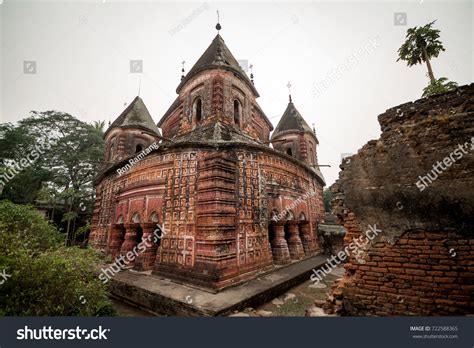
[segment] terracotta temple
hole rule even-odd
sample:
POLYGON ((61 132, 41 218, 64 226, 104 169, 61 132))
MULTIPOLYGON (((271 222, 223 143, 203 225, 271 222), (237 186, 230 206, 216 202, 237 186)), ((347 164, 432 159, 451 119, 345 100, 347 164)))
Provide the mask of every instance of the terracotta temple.
POLYGON ((132 268, 181 283, 215 291, 253 278, 274 268, 309 257, 322 252, 318 235, 318 224, 324 221, 322 190, 325 183, 317 162, 317 137, 290 100, 276 130, 256 101, 259 96, 253 82, 241 68, 221 37, 219 33, 188 73, 183 76, 176 91, 178 96, 156 125, 142 100, 137 96, 110 126, 104 136, 106 144, 105 166, 96 182, 96 197, 90 239, 92 245, 115 257, 128 252, 154 233, 158 225, 162 227, 161 238, 147 247, 134 261, 132 268))

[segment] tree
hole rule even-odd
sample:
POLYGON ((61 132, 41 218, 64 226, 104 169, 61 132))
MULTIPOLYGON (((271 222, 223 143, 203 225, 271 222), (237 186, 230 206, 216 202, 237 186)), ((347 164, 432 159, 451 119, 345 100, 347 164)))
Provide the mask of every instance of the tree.
POLYGON ((402 46, 398 49, 399 57, 397 61, 402 60, 406 61, 408 66, 411 66, 425 62, 427 66, 429 78, 432 83, 435 79, 430 60, 437 57, 441 51, 446 51, 439 39, 440 30, 431 28, 435 22, 434 21, 422 27, 409 28, 407 31, 406 39, 402 46))
POLYGON ((17 166, 21 164, 21 160, 35 148, 35 138, 23 127, 17 127, 9 123, 4 124, 0 124, 0 172, 1 186, 0 193, 3 197, 14 201, 18 203, 31 203, 34 201, 36 192, 40 189, 43 181, 51 180, 51 176, 48 170, 44 170, 37 162, 27 163, 29 164, 20 171, 17 166))
POLYGON ((105 263, 99 252, 92 249, 73 247, 66 248, 63 244, 64 237, 32 207, 22 205, 18 205, 3 200, 0 204, 0 272, 9 275, 0 286, 0 316, 107 316, 116 314, 111 302, 108 298, 107 287, 98 279, 99 265, 105 263))
POLYGON ((98 132, 103 133, 104 133, 105 125, 105 121, 94 121, 92 125, 98 132))
POLYGON ((329 188, 325 188, 323 192, 323 198, 325 210, 327 213, 331 213, 332 210, 331 203, 333 196, 332 192, 329 188))
POLYGON ((66 113, 55 111, 45 112, 32 112, 31 116, 18 122, 17 126, 6 124, 0 125, 0 171, 11 171, 15 169, 15 164, 25 160, 35 151, 41 151, 40 155, 11 177, 0 196, 17 203, 40 203, 61 212, 64 216, 58 222, 63 223, 68 236, 67 242, 72 244, 77 219, 81 220, 78 226, 87 224, 87 213, 91 212, 94 199, 94 193, 93 180, 99 171, 104 150, 103 134, 104 122, 95 122, 91 125, 83 122, 66 113))
POLYGON ((453 82, 445 83, 448 79, 444 77, 437 79, 435 78, 431 64, 431 59, 438 57, 439 53, 446 50, 440 40, 440 30, 432 28, 435 22, 434 21, 423 26, 410 28, 407 31, 406 40, 398 50, 399 57, 397 61, 401 60, 406 61, 409 67, 423 62, 426 64, 430 81, 429 85, 424 90, 423 97, 433 94, 429 92, 435 89, 437 93, 447 92, 457 87, 457 83, 453 82))

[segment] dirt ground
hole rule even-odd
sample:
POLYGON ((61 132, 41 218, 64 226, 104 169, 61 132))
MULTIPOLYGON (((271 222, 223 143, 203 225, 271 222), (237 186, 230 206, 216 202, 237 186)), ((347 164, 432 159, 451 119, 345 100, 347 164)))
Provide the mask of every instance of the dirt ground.
POLYGON ((336 280, 343 276, 344 271, 343 267, 339 266, 323 279, 318 285, 309 280, 291 289, 285 293, 269 302, 262 305, 254 309, 250 308, 238 313, 233 314, 232 316, 243 316, 256 317, 260 316, 271 317, 303 317, 306 313, 310 316, 327 316, 320 307, 324 301, 328 298, 332 286, 336 280), (309 313, 306 312, 308 309, 309 313))

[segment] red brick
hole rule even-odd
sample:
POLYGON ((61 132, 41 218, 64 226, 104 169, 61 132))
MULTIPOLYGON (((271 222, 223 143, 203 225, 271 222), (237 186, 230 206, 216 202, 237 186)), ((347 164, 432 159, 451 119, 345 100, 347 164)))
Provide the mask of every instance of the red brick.
POLYGON ((389 268, 389 272, 399 274, 403 274, 405 273, 405 269, 403 268, 389 268))
POLYGON ((405 270, 406 274, 412 275, 416 275, 421 276, 426 275, 426 272, 423 270, 409 269, 407 269, 405 270))
POLYGON ((441 283, 454 283, 456 280, 456 278, 444 277, 434 277, 434 282, 441 283))
POLYGON ((371 267, 371 271, 373 272, 377 272, 384 273, 388 271, 388 269, 387 268, 371 267))

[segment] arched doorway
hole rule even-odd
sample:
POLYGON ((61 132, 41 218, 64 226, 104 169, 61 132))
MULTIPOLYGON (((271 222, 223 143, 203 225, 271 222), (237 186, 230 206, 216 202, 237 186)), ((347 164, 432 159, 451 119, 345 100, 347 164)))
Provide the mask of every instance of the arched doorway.
POLYGON ((142 242, 143 236, 143 230, 140 224, 141 222, 141 218, 139 214, 137 213, 135 213, 132 217, 132 224, 134 224, 136 229, 136 235, 135 246, 136 246, 142 242))
POLYGON ((139 271, 146 271, 152 269, 155 264, 157 251, 161 241, 161 230, 159 227, 159 217, 156 212, 152 212, 149 216, 146 222, 141 222, 139 227, 137 229, 137 244, 142 243, 139 249, 139 253, 134 268, 139 271))
MULTIPOLYGON (((141 222, 141 218, 138 212, 135 212, 130 220, 130 224, 126 224, 126 230, 125 239, 122 245, 120 252, 122 255, 126 255, 130 252, 133 251, 142 240, 143 232, 140 222, 141 222)), ((133 266, 135 260, 133 257, 133 260, 129 260, 129 266, 133 266)), ((128 255, 126 259, 129 259, 128 255)))
POLYGON ((159 223, 159 217, 157 213, 156 212, 152 212, 150 216, 150 221, 153 225, 153 235, 152 242, 153 242, 155 246, 159 247, 161 244, 162 232, 162 228, 159 223))
MULTIPOLYGON (((304 212, 301 212, 299 215, 298 219, 299 221, 299 226, 301 226, 301 223, 307 220, 305 215, 304 212)), ((304 247, 304 243, 303 241, 305 240, 306 236, 304 236, 303 231, 300 227, 299 229, 299 234, 300 238, 302 241, 304 247)))

